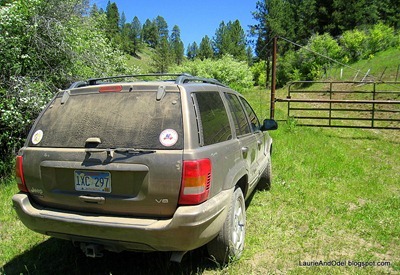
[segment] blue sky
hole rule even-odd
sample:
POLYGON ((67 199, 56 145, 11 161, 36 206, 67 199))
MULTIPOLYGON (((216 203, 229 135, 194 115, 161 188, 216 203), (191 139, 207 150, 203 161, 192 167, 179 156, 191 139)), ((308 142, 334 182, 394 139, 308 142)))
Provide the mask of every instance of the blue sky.
MULTIPOLYGON (((114 0, 118 7, 120 13, 124 12, 128 22, 131 22, 134 16, 137 16, 142 24, 148 19, 153 20, 159 15, 163 17, 168 24, 170 32, 175 24, 180 27, 181 33, 181 39, 185 45, 185 50, 189 43, 197 42, 198 46, 203 37, 207 35, 212 39, 222 20, 226 22, 238 19, 246 33, 250 30, 248 26, 258 23, 253 19, 252 12, 256 10, 256 4, 257 0, 204 0, 196 1, 178 0, 174 1, 156 0, 114 0)), ((96 3, 97 6, 105 9, 108 0, 90 0, 91 4, 96 3)))

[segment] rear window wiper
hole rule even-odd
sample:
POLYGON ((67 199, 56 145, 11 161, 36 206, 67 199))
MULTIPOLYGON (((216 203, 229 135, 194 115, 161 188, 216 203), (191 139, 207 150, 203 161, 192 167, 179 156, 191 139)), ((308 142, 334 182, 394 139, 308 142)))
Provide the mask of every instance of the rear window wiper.
POLYGON ((101 149, 93 148, 89 148, 85 150, 85 152, 90 154, 94 153, 107 152, 107 156, 108 156, 113 159, 115 151, 116 152, 118 153, 137 154, 148 154, 156 152, 155 150, 138 149, 132 148, 109 148, 101 149))

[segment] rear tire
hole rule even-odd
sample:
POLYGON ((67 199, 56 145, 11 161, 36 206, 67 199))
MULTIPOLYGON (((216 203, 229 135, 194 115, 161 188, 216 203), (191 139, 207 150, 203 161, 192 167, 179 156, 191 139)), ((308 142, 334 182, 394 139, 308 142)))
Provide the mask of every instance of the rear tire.
POLYGON ((260 179, 258 183, 257 188, 259 190, 269 190, 271 189, 272 177, 272 167, 271 158, 269 155, 268 159, 268 163, 267 166, 261 175, 260 179))
POLYGON ((229 261, 239 259, 244 249, 245 233, 246 220, 245 203, 244 197, 241 188, 236 188, 233 194, 227 217, 221 230, 216 238, 206 245, 210 256, 212 257, 218 262, 222 264, 228 263, 229 261))

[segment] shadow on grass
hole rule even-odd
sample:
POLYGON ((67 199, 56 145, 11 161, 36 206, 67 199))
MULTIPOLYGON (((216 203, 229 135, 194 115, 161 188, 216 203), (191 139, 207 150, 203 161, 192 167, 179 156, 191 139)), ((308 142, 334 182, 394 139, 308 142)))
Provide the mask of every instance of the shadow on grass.
POLYGON ((74 247, 71 242, 52 238, 51 238, 15 258, 6 264, 1 271, 5 274, 111 274, 202 274, 204 270, 209 269, 215 270, 219 268, 209 257, 205 248, 203 247, 187 253, 180 264, 169 262, 170 253, 156 252, 148 253, 130 252, 114 253, 105 251, 102 258, 87 258, 80 249, 74 247))

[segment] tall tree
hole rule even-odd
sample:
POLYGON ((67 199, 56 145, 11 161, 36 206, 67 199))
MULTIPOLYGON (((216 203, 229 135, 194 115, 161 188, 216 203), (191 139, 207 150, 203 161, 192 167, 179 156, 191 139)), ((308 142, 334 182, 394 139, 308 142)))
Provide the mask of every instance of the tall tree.
POLYGON ((302 44, 306 44, 308 39, 314 34, 318 33, 318 21, 316 17, 317 9, 317 5, 316 0, 294 0, 291 5, 293 17, 293 21, 298 23, 294 23, 294 33, 295 33, 294 37, 295 41, 302 44))
POLYGON ((224 21, 222 21, 219 26, 215 33, 215 35, 213 39, 213 43, 214 51, 216 56, 221 57, 228 52, 229 45, 230 41, 229 40, 227 27, 224 21))
POLYGON ((182 63, 184 55, 184 46, 182 40, 181 42, 180 34, 180 30, 178 26, 176 24, 173 28, 170 39, 171 47, 173 54, 174 58, 174 62, 178 65, 180 65, 182 63))
POLYGON ((107 35, 110 39, 114 39, 117 35, 119 32, 119 15, 118 8, 115 2, 111 3, 110 2, 109 0, 106 9, 107 23, 107 27, 106 32, 107 30, 107 35))
POLYGON ((161 16, 157 16, 155 20, 154 21, 157 28, 158 33, 159 37, 160 40, 164 38, 166 38, 168 39, 169 34, 168 25, 165 19, 161 16))
POLYGON ((130 25, 130 29, 129 36, 130 40, 133 45, 132 49, 132 53, 133 55, 137 55, 137 52, 140 50, 142 42, 142 26, 137 16, 135 16, 132 21, 130 25))
POLYGON ((166 37, 162 37, 164 38, 161 38, 159 43, 156 48, 152 58, 153 64, 152 64, 154 69, 156 73, 164 73, 168 72, 168 69, 171 64, 171 52, 170 45, 166 37))
POLYGON ((197 56, 202 60, 212 58, 214 54, 212 46, 212 43, 209 37, 206 34, 206 36, 202 38, 201 42, 199 47, 197 56))
POLYGON ((121 31, 124 27, 126 23, 126 16, 124 12, 125 11, 123 11, 119 19, 119 27, 121 31))
POLYGON ((194 43, 192 44, 189 43, 187 50, 187 54, 186 54, 188 59, 193 60, 198 56, 199 47, 198 46, 196 42, 192 42, 194 43))
POLYGON ((244 61, 247 60, 246 47, 247 43, 246 42, 246 36, 244 31, 238 19, 233 22, 229 22, 228 25, 229 37, 231 41, 230 45, 229 43, 230 49, 229 47, 228 53, 238 60, 244 61))
POLYGON ((226 25, 224 21, 220 23, 219 27, 216 31, 214 39, 213 38, 214 44, 214 51, 216 56, 220 57, 226 54, 230 54, 235 58, 239 60, 246 60, 246 37, 244 31, 241 26, 239 21, 235 20, 234 22, 229 21, 226 25))
POLYGON ((142 34, 142 38, 145 43, 147 43, 150 47, 154 48, 157 46, 159 39, 159 35, 157 27, 154 21, 150 21, 148 18, 143 25, 142 34))

